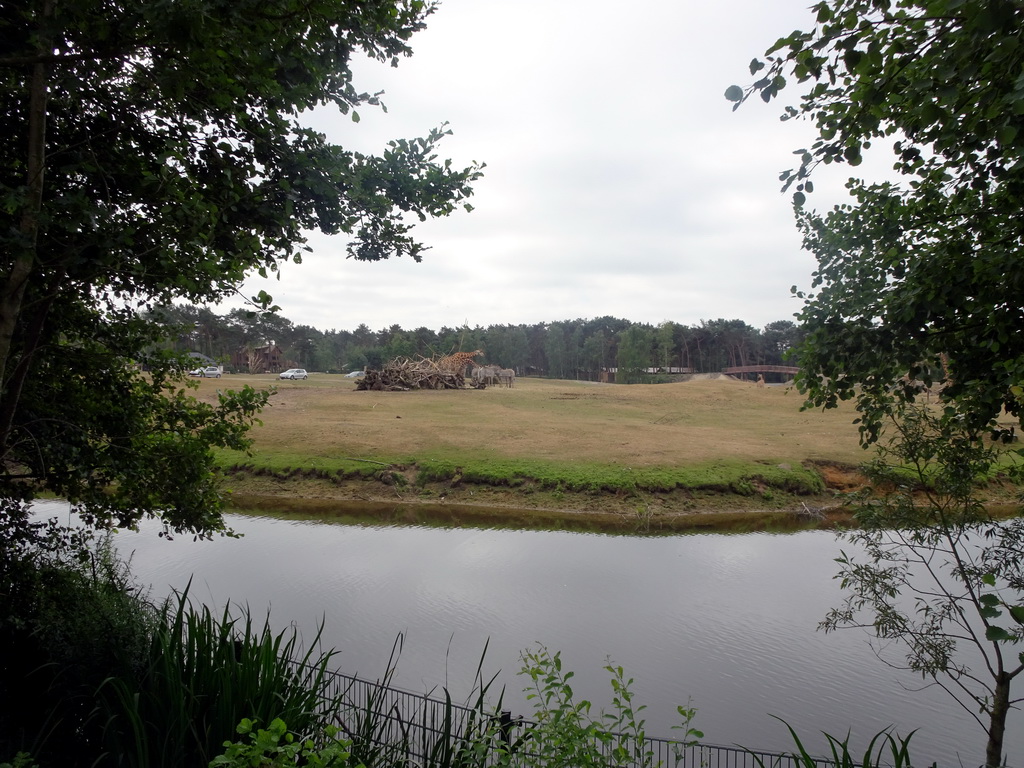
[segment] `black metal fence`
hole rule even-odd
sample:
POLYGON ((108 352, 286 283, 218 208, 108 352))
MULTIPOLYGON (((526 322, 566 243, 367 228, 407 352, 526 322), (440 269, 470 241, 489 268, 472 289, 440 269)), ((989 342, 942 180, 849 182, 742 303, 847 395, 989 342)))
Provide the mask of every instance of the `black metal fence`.
MULTIPOLYGON (((444 690, 441 695, 419 694, 335 672, 328 695, 344 703, 338 719, 343 732, 353 741, 353 754, 369 766, 423 766, 440 765, 532 767, 552 764, 573 765, 564 755, 555 760, 551 751, 535 741, 536 723, 512 716, 510 712, 455 704, 444 690)), ((629 734, 601 733, 587 746, 590 765, 597 754, 604 765, 631 768, 806 768, 806 763, 790 755, 703 744, 687 744, 669 739, 646 737, 641 740, 629 734)), ((831 768, 832 762, 824 759, 815 762, 823 768, 831 768)))

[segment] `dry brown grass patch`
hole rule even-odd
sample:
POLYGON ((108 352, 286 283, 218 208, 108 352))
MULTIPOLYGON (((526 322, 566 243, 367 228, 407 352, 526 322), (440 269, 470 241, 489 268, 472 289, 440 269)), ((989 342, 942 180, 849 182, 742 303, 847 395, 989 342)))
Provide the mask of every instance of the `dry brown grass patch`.
POLYGON ((462 454, 615 464, 644 467, 683 465, 723 459, 801 462, 810 459, 856 464, 864 459, 853 423, 854 411, 847 407, 825 412, 800 410, 802 397, 789 387, 764 387, 724 378, 672 384, 630 386, 520 378, 513 389, 500 388, 401 392, 355 391, 352 379, 317 374, 305 382, 278 382, 272 376, 236 376, 200 383, 200 395, 240 382, 260 387, 278 385, 279 390, 253 433, 258 451, 277 451, 318 456, 455 457, 462 454))

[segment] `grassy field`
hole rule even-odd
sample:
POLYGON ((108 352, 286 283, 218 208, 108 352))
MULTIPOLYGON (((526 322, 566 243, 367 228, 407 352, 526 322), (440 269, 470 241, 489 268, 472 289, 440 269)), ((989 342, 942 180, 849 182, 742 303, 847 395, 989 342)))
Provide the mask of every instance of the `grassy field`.
POLYGON ((764 387, 724 378, 669 384, 620 386, 584 382, 519 378, 514 388, 397 392, 355 391, 354 381, 337 376, 313 375, 308 381, 280 382, 274 376, 227 376, 219 380, 200 380, 199 397, 212 397, 215 390, 245 384, 278 389, 254 434, 253 455, 222 453, 220 463, 233 471, 229 485, 245 495, 271 495, 309 498, 420 501, 530 508, 632 509, 663 515, 722 505, 738 508, 791 506, 797 496, 822 493, 825 480, 849 477, 835 466, 856 465, 867 457, 858 444, 853 407, 826 412, 799 410, 803 399, 790 387, 764 387))
POLYGON ((228 376, 218 380, 200 380, 201 392, 241 384, 278 387, 263 417, 264 425, 253 430, 259 459, 276 464, 281 457, 333 460, 343 455, 385 461, 411 458, 461 461, 479 457, 619 464, 641 467, 675 466, 721 460, 801 462, 816 459, 855 463, 865 459, 857 440, 853 407, 829 411, 801 411, 802 396, 790 387, 761 387, 725 378, 670 384, 618 386, 585 382, 519 378, 514 388, 395 392, 356 391, 354 381, 337 376, 315 375, 307 381, 278 381, 271 376, 228 376))

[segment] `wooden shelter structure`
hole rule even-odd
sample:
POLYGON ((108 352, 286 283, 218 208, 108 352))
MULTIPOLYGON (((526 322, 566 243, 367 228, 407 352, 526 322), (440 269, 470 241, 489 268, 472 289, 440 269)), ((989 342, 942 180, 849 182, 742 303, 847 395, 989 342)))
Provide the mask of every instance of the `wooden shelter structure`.
POLYGON ((289 367, 284 359, 282 349, 277 345, 272 343, 261 347, 244 347, 238 350, 232 355, 231 363, 235 370, 246 371, 253 374, 260 373, 279 373, 289 367))

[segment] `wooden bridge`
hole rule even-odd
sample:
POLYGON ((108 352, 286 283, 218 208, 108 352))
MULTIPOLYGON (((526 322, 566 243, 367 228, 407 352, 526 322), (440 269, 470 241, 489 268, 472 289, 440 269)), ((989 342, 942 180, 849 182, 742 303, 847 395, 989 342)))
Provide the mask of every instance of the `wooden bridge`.
POLYGON ((727 367, 722 369, 722 374, 735 375, 744 378, 746 374, 780 374, 786 379, 790 379, 798 373, 799 368, 794 366, 768 365, 749 365, 747 366, 741 366, 727 367))

